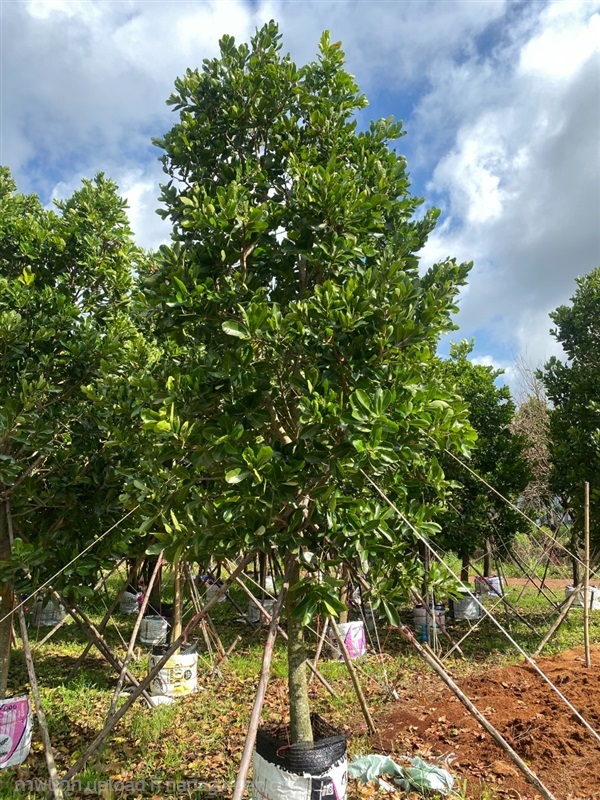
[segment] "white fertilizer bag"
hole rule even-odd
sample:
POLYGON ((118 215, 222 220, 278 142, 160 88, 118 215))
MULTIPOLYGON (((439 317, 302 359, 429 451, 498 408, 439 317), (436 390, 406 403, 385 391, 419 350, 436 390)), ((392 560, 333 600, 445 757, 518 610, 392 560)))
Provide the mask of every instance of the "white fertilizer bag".
POLYGON ((316 715, 310 715, 315 740, 312 746, 288 744, 287 731, 268 732, 264 729, 258 729, 253 762, 253 777, 252 800, 347 800, 347 752, 345 735, 339 734, 316 715))
POLYGON ((33 724, 29 697, 25 695, 11 698, 0 700, 0 769, 16 766, 24 762, 29 753, 31 742, 33 724))

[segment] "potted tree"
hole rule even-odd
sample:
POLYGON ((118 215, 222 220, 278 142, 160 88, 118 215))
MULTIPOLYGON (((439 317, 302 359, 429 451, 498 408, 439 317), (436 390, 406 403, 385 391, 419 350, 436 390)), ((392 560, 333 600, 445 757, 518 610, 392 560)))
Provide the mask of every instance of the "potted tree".
POLYGON ((343 610, 336 571, 340 563, 363 566, 380 590, 386 610, 393 615, 393 598, 414 582, 420 567, 412 556, 414 540, 368 482, 374 479, 422 532, 436 531, 430 515, 446 483, 435 454, 439 446, 463 446, 472 436, 462 403, 438 381, 427 377, 439 334, 450 329, 455 297, 469 270, 449 259, 420 274, 418 253, 436 222, 435 209, 415 219, 421 201, 410 194, 405 161, 392 146, 402 134, 401 123, 381 119, 357 133, 357 115, 368 103, 345 68, 341 46, 323 34, 317 59, 300 69, 284 54, 277 26, 272 22, 259 29, 248 46, 223 37, 218 56, 177 80, 169 102, 180 118, 156 144, 163 150, 163 166, 169 180, 162 188, 163 215, 173 222, 172 244, 161 248, 156 268, 144 286, 145 312, 166 349, 164 403, 146 412, 146 427, 161 441, 168 456, 169 491, 153 508, 169 524, 168 558, 184 551, 222 556, 271 549, 294 562, 286 606, 288 638, 291 753, 312 751, 321 732, 313 727, 306 684, 304 627, 315 614, 336 615, 343 610))

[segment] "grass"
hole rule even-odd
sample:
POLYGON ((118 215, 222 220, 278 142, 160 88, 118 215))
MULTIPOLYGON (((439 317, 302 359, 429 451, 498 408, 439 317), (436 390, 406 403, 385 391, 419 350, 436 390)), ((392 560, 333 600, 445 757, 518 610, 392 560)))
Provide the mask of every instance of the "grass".
MULTIPOLYGON (((215 607, 214 619, 226 649, 239 634, 243 640, 216 676, 206 680, 210 659, 200 639, 199 691, 175 704, 151 710, 140 703, 116 726, 103 753, 91 762, 79 778, 81 785, 95 786, 104 800, 143 795, 114 788, 141 780, 163 782, 155 797, 204 797, 208 794, 169 795, 164 782, 194 779, 232 787, 244 742, 261 662, 265 631, 256 631, 235 621, 239 614, 227 603, 215 607), (113 780, 112 787, 100 783, 113 780)), ((85 635, 73 624, 63 626, 34 656, 59 772, 63 774, 102 726, 116 679, 110 667, 94 649, 90 652, 74 679, 66 678, 86 643, 85 635)), ((331 698, 315 680, 310 687, 314 708, 335 725, 348 730, 350 756, 370 750, 368 737, 343 663, 322 661, 319 668, 340 696, 331 698)), ((399 688, 410 685, 424 668, 399 634, 393 630, 387 639, 384 658, 372 654, 360 664, 374 680, 361 679, 373 715, 390 703, 384 690, 386 672, 391 684, 399 688)), ((518 661, 522 657, 487 618, 461 644, 465 660, 450 658, 448 667, 455 677, 518 661)), ((527 624, 499 604, 495 609, 501 622, 518 644, 531 654, 550 623, 551 607, 531 586, 525 592, 509 586, 507 599, 531 625, 540 631, 536 636, 527 624)), ((14 791, 15 781, 46 780, 46 771, 41 742, 36 728, 30 757, 23 766, 0 773, 0 799, 5 800, 40 800, 44 792, 14 791)), ((282 642, 277 643, 273 655, 272 676, 262 719, 275 723, 287 717, 286 656, 282 642)), ((581 644, 581 609, 573 609, 543 655, 581 644)), ((105 638, 121 658, 133 625, 132 619, 117 615, 105 638)), ((16 694, 27 690, 22 652, 17 648, 13 657, 10 692, 16 694)), ((373 787, 352 784, 349 798, 384 797, 373 787)), ((147 654, 139 648, 132 670, 141 678, 147 671, 147 654)), ((600 643, 600 612, 591 614, 591 641, 600 643)), ((97 601, 86 609, 97 623, 104 612, 104 604, 97 601)), ((447 623, 453 638, 459 639, 470 623, 447 623)), ((402 620, 411 623, 411 608, 402 609, 402 620)), ((480 800, 497 800, 491 789, 480 800)), ((456 796, 469 800, 464 785, 456 796)), ((495 599, 486 596, 485 607, 492 608, 495 599)), ((72 797, 95 796, 78 792, 76 784, 72 797)), ((236 595, 238 602, 245 608, 245 597, 236 595)), ((387 632, 385 624, 380 631, 382 642, 387 632)))

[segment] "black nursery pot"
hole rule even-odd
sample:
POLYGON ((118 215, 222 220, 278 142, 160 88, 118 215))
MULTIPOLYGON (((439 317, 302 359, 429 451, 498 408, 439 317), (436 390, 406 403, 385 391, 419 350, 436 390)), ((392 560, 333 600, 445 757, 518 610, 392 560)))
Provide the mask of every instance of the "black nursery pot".
POLYGON ((303 796, 315 800, 345 800, 347 785, 347 748, 346 735, 338 732, 316 714, 311 716, 314 744, 289 745, 289 730, 286 725, 275 728, 259 728, 256 739, 253 774, 253 800, 277 800, 303 792, 303 796))

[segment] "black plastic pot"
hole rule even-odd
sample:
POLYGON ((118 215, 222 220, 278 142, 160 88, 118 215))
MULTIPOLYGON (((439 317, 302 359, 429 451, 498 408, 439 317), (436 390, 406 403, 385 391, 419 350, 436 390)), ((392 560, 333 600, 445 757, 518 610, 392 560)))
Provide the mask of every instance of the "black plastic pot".
POLYGON ((314 743, 309 745, 303 744, 289 745, 289 731, 285 725, 274 730, 262 728, 258 730, 255 749, 253 797, 269 800, 277 800, 286 796, 286 786, 295 781, 304 786, 310 783, 310 800, 342 800, 346 797, 347 775, 347 746, 345 734, 341 734, 317 715, 311 715, 314 743), (270 770, 264 763, 276 768, 270 770))

